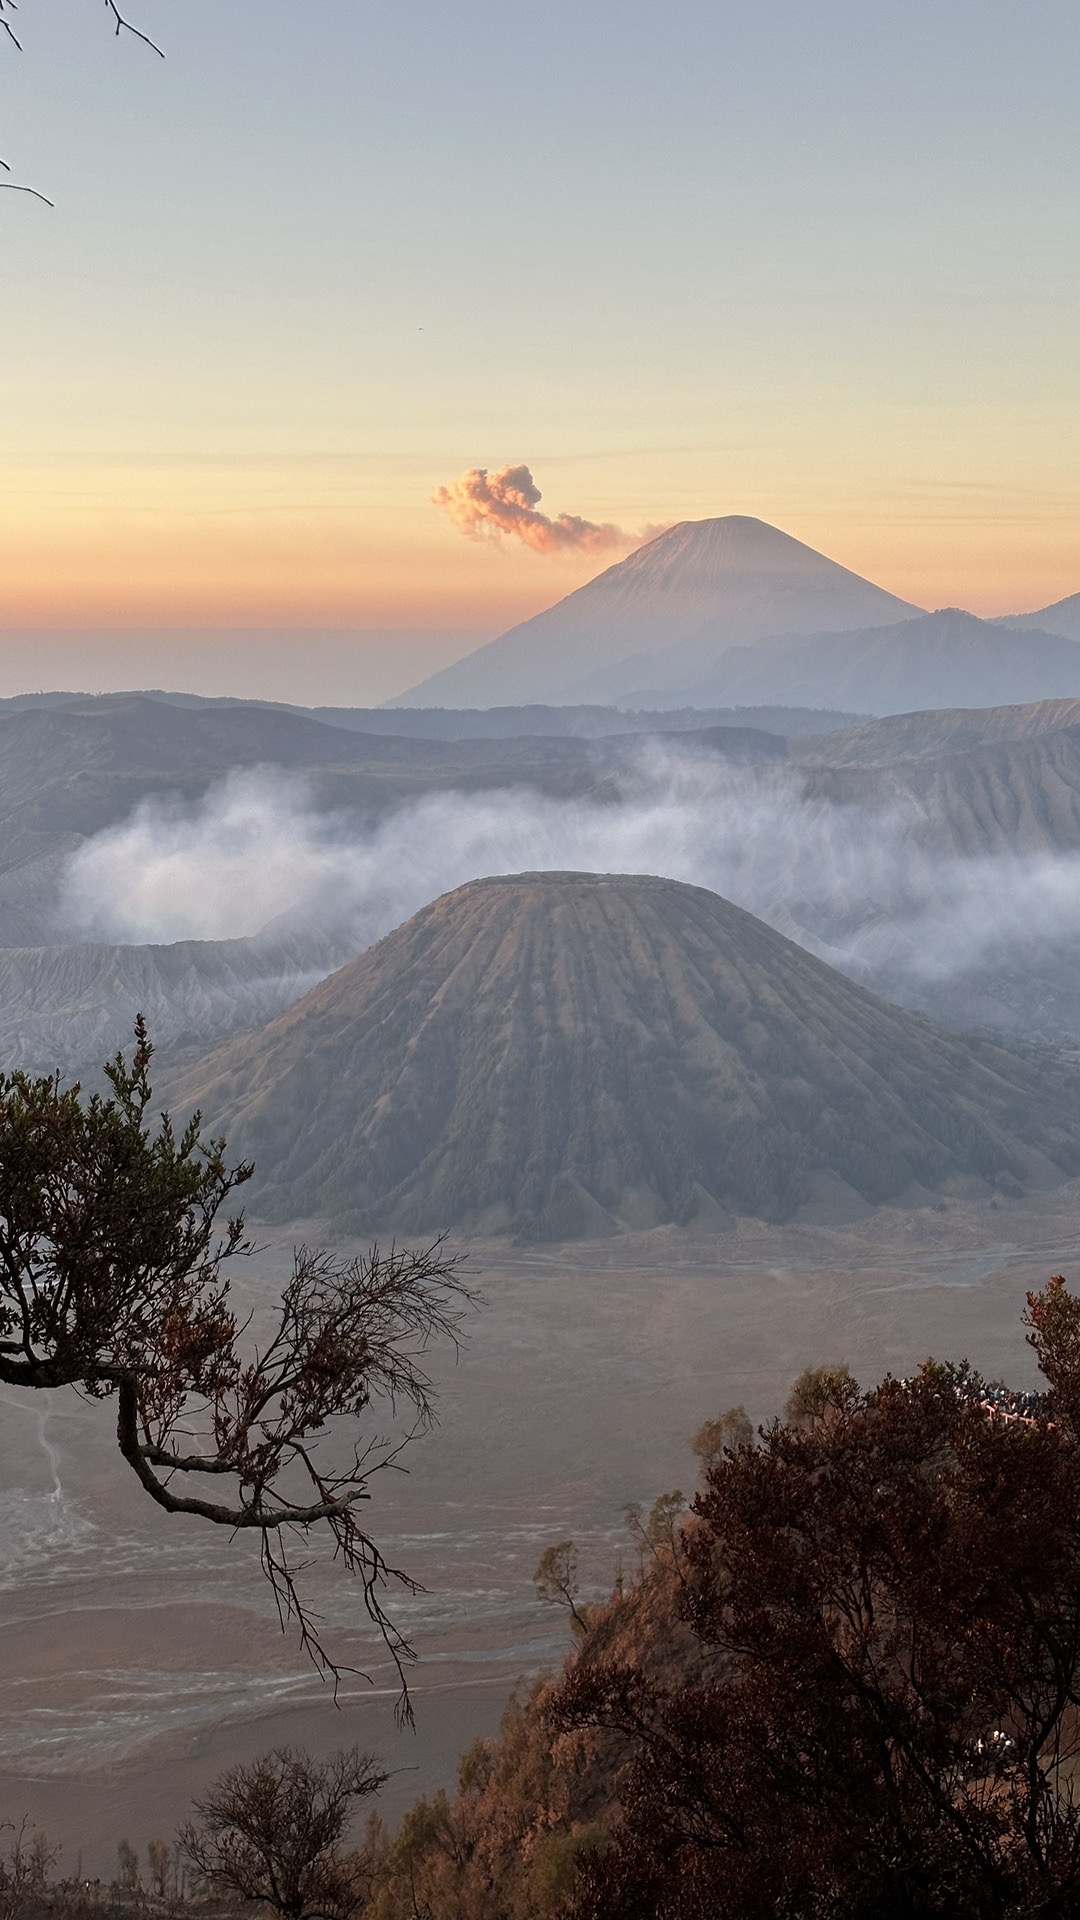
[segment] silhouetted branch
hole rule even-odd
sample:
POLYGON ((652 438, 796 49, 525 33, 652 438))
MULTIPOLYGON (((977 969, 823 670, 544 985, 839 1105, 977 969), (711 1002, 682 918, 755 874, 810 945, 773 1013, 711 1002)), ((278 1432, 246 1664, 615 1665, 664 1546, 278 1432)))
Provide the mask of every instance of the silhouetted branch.
MULTIPOLYGON (((37 189, 27 185, 3 179, 0 183, 0 189, 22 192, 30 195, 40 200, 49 207, 53 207, 55 203, 37 189)), ((11 170, 6 162, 0 161, 0 165, 6 173, 11 170)))
POLYGON ((163 49, 144 32, 136 27, 121 14, 115 0, 105 0, 106 9, 114 21, 114 30, 117 38, 126 31, 149 47, 161 57, 165 57, 163 49))
MULTIPOLYGON (((164 50, 146 33, 137 27, 122 14, 115 0, 105 0, 106 9, 114 24, 114 33, 118 37, 125 32, 140 41, 164 59, 164 50)), ((22 44, 15 32, 9 17, 10 13, 18 10, 18 0, 0 0, 0 32, 6 35, 17 51, 22 51, 22 44)), ((22 192, 35 198, 51 208, 56 204, 39 190, 27 185, 3 179, 0 183, 0 189, 22 192)), ((0 168, 9 173, 10 168, 6 162, 0 161, 0 168)))
POLYGON ((391 1776, 356 1747, 321 1763, 303 1750, 282 1748, 222 1774, 208 1795, 193 1804, 197 1820, 182 1826, 179 1845, 216 1893, 228 1897, 231 1911, 237 1899, 269 1909, 283 1920, 354 1920, 369 1909, 357 1881, 357 1857, 343 1846, 355 1803, 377 1792, 391 1776))

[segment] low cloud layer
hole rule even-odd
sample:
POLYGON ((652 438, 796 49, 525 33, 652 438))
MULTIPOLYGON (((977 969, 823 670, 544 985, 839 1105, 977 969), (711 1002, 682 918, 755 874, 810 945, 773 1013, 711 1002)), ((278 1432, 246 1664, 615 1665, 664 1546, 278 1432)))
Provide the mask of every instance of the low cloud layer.
POLYGON ((734 769, 647 747, 625 777, 623 799, 601 804, 552 799, 525 789, 483 795, 439 794, 403 806, 371 828, 316 810, 304 785, 270 769, 235 774, 209 791, 197 807, 146 803, 126 822, 88 840, 67 869, 64 904, 68 927, 76 937, 138 942, 251 936, 276 923, 325 927, 359 951, 446 890, 483 875, 539 870, 653 873, 702 885, 742 905, 860 979, 914 991, 1054 948, 1065 953, 1080 940, 1080 857, 1072 853, 967 861, 928 852, 903 808, 870 810, 807 802, 788 769, 734 769))
POLYGON ((537 509, 542 496, 527 465, 508 466, 494 473, 482 468, 469 469, 448 486, 440 486, 432 496, 432 502, 443 509, 461 533, 472 539, 514 537, 538 553, 548 554, 566 551, 605 552, 637 545, 654 530, 634 536, 611 524, 597 524, 576 515, 561 514, 554 519, 537 509))
POLYGON ((96 835, 72 858, 64 886, 64 918, 84 936, 129 942, 246 937, 288 922, 348 930, 359 949, 447 890, 483 875, 538 870, 656 873, 708 886, 757 911, 820 883, 838 898, 858 889, 863 851, 800 806, 786 777, 755 787, 741 771, 710 766, 646 748, 628 776, 626 798, 606 804, 553 799, 526 788, 482 795, 438 793, 401 807, 364 832, 349 818, 317 811, 303 782, 271 769, 238 772, 211 788, 196 807, 149 800, 127 822, 96 835))

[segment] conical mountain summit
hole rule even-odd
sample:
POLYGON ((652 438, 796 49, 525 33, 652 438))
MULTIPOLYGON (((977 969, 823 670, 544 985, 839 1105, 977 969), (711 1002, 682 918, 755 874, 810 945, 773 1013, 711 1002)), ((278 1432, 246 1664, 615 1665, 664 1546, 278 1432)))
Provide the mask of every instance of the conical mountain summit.
POLYGON ((461 707, 542 702, 617 701, 637 689, 691 687, 710 676, 724 650, 769 637, 843 632, 900 621, 921 611, 775 528, 751 516, 729 516, 677 524, 548 609, 402 695, 389 704, 461 707))
POLYGON ((206 1124, 257 1163, 251 1210, 273 1220, 326 1215, 348 1229, 421 1233, 461 1227, 554 1239, 736 1214, 789 1218, 807 1202, 863 1207, 970 1177, 1010 1190, 1058 1182, 1080 1168, 1080 1091, 997 1047, 965 1042, 863 990, 749 914, 701 888, 652 877, 541 874, 478 880, 442 897, 265 1027, 206 1058, 169 1089, 171 1107, 201 1106, 206 1124))

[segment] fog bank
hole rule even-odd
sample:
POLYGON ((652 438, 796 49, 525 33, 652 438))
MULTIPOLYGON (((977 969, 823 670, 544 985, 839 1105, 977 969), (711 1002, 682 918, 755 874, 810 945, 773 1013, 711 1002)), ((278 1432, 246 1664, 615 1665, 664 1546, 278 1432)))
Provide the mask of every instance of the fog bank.
POLYGON ((935 855, 912 808, 854 808, 804 796, 796 770, 718 766, 649 746, 634 765, 588 802, 552 799, 525 788, 484 795, 441 793, 404 805, 372 826, 317 810, 304 783, 270 768, 234 774, 210 789, 197 806, 144 802, 127 822, 94 836, 72 857, 63 886, 63 912, 71 937, 138 943, 251 936, 275 923, 312 925, 344 934, 357 952, 442 893, 479 876, 537 870, 650 873, 701 885, 754 912, 838 965, 872 978, 880 969, 930 982, 1003 961, 1035 943, 1059 944, 1080 936, 1080 856, 1071 853, 970 860, 935 855))

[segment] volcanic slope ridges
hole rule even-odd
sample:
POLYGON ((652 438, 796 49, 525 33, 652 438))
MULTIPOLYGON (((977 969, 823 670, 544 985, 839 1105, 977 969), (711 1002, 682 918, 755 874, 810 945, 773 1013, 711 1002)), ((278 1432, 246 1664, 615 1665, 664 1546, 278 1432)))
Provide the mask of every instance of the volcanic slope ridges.
POLYGON ((312 926, 228 941, 184 941, 155 945, 85 943, 39 948, 0 949, 0 1070, 93 1075, 120 1049, 130 1046, 136 1015, 143 1013, 157 1048, 204 1054, 206 1047, 260 1025, 293 1003, 356 950, 346 940, 312 926))
POLYGON ((1060 1182, 1080 1168, 1080 1095, 1070 1082, 991 1045, 965 1042, 869 994, 746 912, 700 888, 650 877, 540 874, 475 881, 439 899, 266 1027, 205 1058, 168 1088, 173 1110, 200 1105, 207 1125, 257 1164, 251 1211, 271 1220, 325 1215, 347 1230, 431 1231, 451 1227, 568 1240, 614 1229, 742 1214, 786 1219, 808 1201, 873 1204, 974 1176, 1008 1191, 1060 1182))

